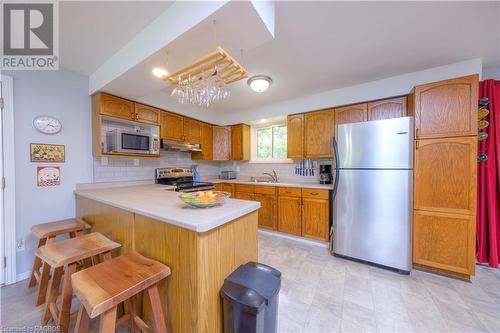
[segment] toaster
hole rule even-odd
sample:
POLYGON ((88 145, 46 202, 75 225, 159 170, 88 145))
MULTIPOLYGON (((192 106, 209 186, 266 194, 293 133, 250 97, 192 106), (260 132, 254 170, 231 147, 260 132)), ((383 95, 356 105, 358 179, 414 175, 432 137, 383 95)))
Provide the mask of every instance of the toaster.
POLYGON ((236 171, 221 171, 220 178, 221 179, 227 180, 232 179, 236 179, 236 171))

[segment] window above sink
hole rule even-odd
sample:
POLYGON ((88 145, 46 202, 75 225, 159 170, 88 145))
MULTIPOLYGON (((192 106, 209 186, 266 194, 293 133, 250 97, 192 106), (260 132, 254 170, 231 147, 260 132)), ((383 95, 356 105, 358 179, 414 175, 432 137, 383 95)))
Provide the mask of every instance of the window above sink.
POLYGON ((286 119, 278 122, 257 124, 252 126, 251 151, 251 158, 250 163, 292 163, 292 160, 287 158, 287 126, 286 119))

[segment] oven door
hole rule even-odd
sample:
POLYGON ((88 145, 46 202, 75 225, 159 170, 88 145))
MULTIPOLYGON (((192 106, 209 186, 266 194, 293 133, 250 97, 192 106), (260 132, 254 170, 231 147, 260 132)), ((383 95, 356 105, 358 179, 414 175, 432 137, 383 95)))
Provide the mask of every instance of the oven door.
POLYGON ((120 142, 119 147, 119 151, 122 152, 141 153, 146 154, 150 153, 151 148, 152 140, 151 136, 133 132, 122 132, 118 134, 120 135, 119 140, 120 142))

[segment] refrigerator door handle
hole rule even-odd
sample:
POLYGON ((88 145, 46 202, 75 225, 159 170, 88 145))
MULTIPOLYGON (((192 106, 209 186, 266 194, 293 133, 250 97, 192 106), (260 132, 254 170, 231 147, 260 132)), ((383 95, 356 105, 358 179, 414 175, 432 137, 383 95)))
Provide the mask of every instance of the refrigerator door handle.
POLYGON ((333 148, 335 160, 335 180, 332 192, 332 200, 334 200, 336 196, 338 187, 340 168, 340 162, 338 148, 337 142, 335 137, 333 137, 333 148))

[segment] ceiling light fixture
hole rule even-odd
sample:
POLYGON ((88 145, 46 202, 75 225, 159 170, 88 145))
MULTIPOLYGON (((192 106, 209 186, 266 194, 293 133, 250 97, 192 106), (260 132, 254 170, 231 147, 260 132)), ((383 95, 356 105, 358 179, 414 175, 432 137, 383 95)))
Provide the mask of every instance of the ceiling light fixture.
POLYGON ((269 88, 273 81, 272 80, 269 76, 263 75, 256 75, 251 77, 247 80, 247 84, 251 87, 251 89, 257 92, 263 92, 269 88))
POLYGON ((152 72, 154 76, 155 76, 161 79, 168 76, 168 71, 162 68, 158 67, 154 68, 153 68, 152 72))

